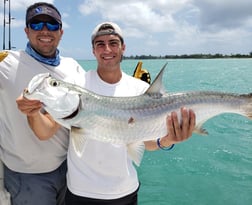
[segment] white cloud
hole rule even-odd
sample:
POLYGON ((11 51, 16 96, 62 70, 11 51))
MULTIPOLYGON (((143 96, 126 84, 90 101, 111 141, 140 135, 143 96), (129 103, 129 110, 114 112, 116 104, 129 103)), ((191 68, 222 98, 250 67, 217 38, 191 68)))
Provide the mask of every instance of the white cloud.
POLYGON ((143 39, 138 43, 145 43, 145 45, 156 47, 158 46, 167 45, 171 47, 171 50, 182 49, 186 47, 187 52, 199 50, 202 51, 214 50, 214 44, 217 51, 228 52, 234 49, 242 46, 241 44, 246 42, 251 35, 252 25, 252 11, 251 13, 252 4, 251 0, 198 0, 159 0, 155 1, 149 0, 141 0, 137 1, 133 0, 123 1, 111 0, 113 1, 92 0, 94 1, 85 1, 82 5, 82 10, 83 15, 90 15, 94 13, 100 15, 102 20, 108 20, 117 22, 122 28, 126 37, 133 38, 133 37, 143 39), (243 37, 245 40, 238 40, 243 37), (226 46, 230 44, 235 46, 226 46), (208 48, 213 47, 213 49, 208 48))

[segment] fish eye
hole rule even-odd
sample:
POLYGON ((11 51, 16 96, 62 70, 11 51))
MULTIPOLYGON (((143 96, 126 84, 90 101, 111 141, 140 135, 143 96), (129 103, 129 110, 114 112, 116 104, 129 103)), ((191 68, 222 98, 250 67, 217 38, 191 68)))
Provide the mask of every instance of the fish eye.
POLYGON ((51 86, 56 87, 60 85, 60 83, 58 81, 54 80, 53 79, 50 83, 51 86))

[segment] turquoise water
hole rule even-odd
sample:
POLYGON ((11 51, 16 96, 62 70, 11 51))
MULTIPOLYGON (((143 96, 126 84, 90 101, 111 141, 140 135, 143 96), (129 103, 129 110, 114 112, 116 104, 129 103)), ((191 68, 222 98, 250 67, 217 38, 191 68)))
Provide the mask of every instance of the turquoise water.
MULTIPOLYGON (((232 205, 252 205, 252 122, 246 118, 238 115, 230 114, 223 114, 207 121, 204 126, 209 132, 208 136, 200 136, 195 134, 187 141, 177 145, 169 152, 162 151, 150 152, 145 153, 141 166, 137 168, 141 185, 139 193, 139 205, 221 205, 225 204, 232 205)), ((186 60, 180 59, 178 60, 168 60, 168 65, 164 77, 164 84, 167 90, 171 92, 176 92, 188 90, 211 90, 242 93, 252 92, 252 59, 216 59, 206 60, 188 59, 186 60)), ((164 64, 167 60, 143 60, 143 67, 149 70, 153 78, 164 64)), ((128 74, 132 74, 138 61, 136 60, 126 60, 122 62, 122 69, 128 74)), ((96 68, 96 61, 79 61, 85 69, 96 68)))

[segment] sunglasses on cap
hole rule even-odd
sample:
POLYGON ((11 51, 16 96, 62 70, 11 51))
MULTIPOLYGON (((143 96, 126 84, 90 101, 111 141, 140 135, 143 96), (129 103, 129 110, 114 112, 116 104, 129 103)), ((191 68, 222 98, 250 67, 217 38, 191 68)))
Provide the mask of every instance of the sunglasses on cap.
POLYGON ((49 31, 56 31, 60 29, 61 28, 61 24, 57 23, 41 22, 37 22, 35 23, 29 23, 28 25, 31 29, 36 31, 40 31, 42 30, 45 25, 46 27, 49 31))

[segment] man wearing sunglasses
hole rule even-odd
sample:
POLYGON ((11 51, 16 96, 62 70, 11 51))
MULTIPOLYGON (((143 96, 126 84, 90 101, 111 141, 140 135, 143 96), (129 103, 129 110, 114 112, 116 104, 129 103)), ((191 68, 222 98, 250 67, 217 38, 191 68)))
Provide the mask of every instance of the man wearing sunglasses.
MULTIPOLYGON (((25 99, 20 95, 32 77, 39 73, 49 73, 53 76, 63 80, 83 86, 85 72, 79 64, 73 59, 60 56, 57 48, 63 33, 61 16, 58 10, 51 4, 40 2, 32 5, 26 10, 26 24, 25 31, 28 41, 25 51, 7 51, 8 54, 0 64, 0 106, 1 110, 0 115, 0 157, 4 165, 4 184, 6 189, 11 195, 11 205, 18 205, 24 204, 29 205, 63 205, 66 186, 65 182, 66 168, 66 156, 68 144, 68 131, 64 128, 60 128, 51 139, 44 141, 39 141, 30 128, 27 120, 32 123, 31 118, 37 120, 44 116, 39 110, 43 107, 39 101, 25 99)), ((42 131, 46 134, 48 130, 42 131)))

